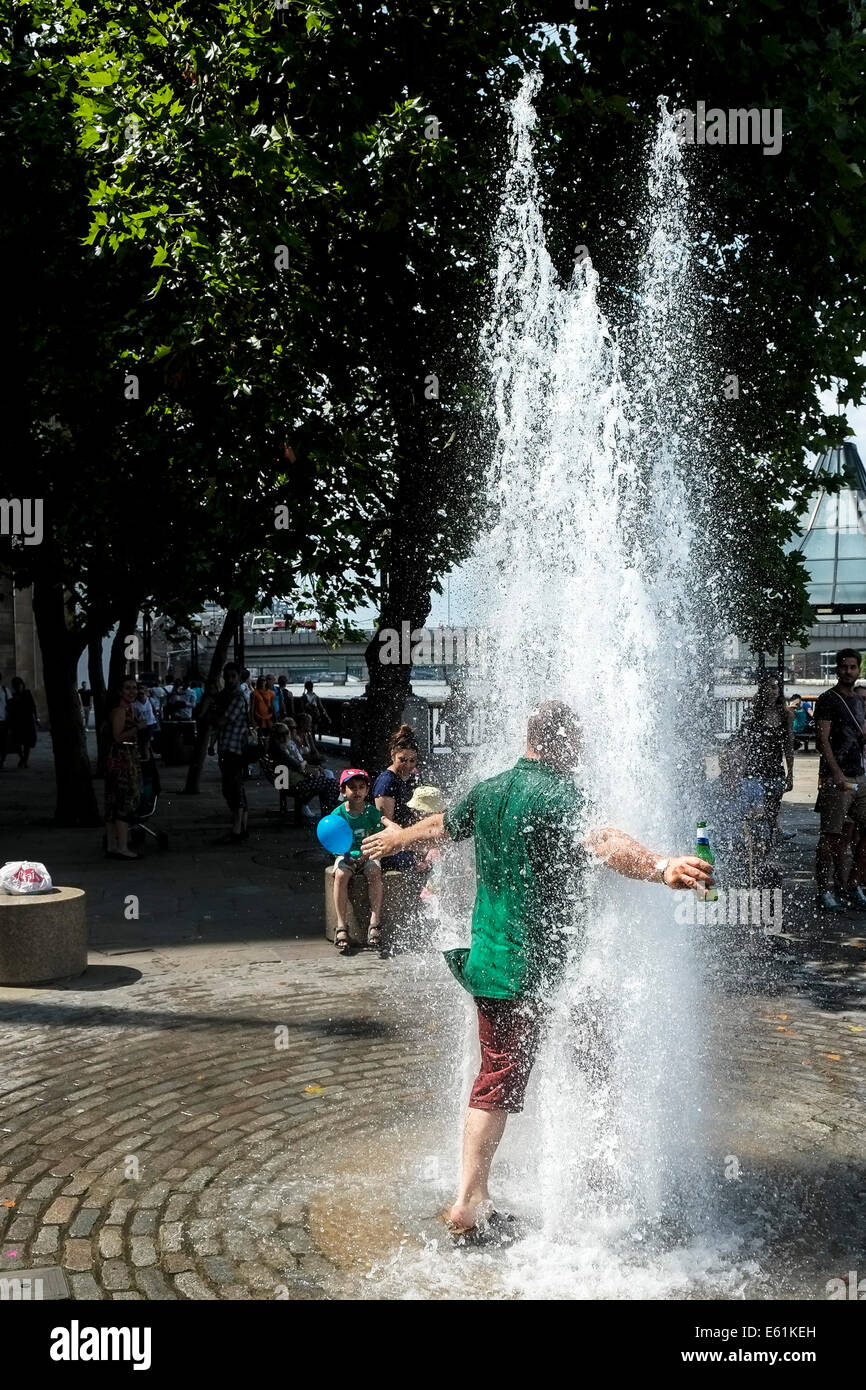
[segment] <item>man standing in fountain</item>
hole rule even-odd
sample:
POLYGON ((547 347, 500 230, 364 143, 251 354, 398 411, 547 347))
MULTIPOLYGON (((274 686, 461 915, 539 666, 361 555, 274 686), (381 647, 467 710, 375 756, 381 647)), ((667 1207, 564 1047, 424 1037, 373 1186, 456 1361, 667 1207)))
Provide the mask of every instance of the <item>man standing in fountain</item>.
POLYGON ((545 1008, 565 964, 569 940, 575 930, 575 890, 593 858, 629 878, 663 883, 674 890, 712 883, 710 866, 696 857, 662 858, 616 828, 588 829, 589 805, 572 776, 580 763, 581 729, 574 712, 561 701, 542 703, 529 717, 526 752, 512 768, 473 787, 454 808, 402 829, 391 823, 364 842, 365 855, 390 856, 410 845, 445 838, 460 840, 474 835, 477 885, 470 948, 445 953, 452 972, 475 999, 482 1064, 472 1089, 465 1126, 460 1192, 448 1215, 449 1229, 456 1238, 494 1232, 503 1219, 493 1209, 488 1190, 489 1171, 509 1114, 520 1113, 543 1027, 545 1008))

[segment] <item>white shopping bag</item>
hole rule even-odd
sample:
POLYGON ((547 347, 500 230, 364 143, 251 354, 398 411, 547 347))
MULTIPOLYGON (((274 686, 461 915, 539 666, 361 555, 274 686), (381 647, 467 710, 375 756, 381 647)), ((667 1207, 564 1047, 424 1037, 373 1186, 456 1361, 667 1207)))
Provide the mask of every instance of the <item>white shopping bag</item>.
POLYGON ((42 863, 34 861, 9 861, 0 870, 0 885, 7 893, 25 894, 43 892, 52 888, 51 878, 46 868, 42 863))

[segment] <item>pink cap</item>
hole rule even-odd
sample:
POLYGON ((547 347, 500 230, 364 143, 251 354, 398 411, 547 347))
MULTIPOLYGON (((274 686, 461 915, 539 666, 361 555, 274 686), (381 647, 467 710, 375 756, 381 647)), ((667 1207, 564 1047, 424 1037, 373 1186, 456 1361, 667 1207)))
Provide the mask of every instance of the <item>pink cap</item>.
POLYGON ((341 789, 347 781, 355 777, 360 777, 366 780, 369 787, 371 780, 369 774, 362 769, 354 768, 347 769, 341 774, 339 784, 341 789))

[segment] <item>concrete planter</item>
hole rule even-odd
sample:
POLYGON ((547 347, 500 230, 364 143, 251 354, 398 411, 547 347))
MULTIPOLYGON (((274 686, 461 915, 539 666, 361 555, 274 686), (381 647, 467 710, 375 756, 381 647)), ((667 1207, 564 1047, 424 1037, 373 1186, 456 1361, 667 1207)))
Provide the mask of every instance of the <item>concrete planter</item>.
MULTIPOLYGON (((383 873, 383 888, 382 938, 385 945, 389 944, 407 909, 407 891, 403 873, 394 870, 383 873)), ((351 945, 366 945, 370 916, 366 876, 358 875, 349 882, 349 898, 346 922, 351 945)), ((333 942, 336 928, 336 913, 333 898, 334 865, 328 865, 324 871, 325 915, 325 937, 333 942)))
POLYGON ((27 895, 8 894, 0 890, 0 985, 24 986, 77 976, 83 973, 87 965, 87 930, 84 890, 70 887, 56 887, 47 893, 27 895))

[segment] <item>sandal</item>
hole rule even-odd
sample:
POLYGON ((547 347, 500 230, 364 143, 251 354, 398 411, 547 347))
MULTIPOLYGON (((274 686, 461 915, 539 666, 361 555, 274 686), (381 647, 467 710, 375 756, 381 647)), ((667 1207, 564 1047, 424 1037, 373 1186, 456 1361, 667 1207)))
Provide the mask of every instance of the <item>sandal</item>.
POLYGON ((382 944, 382 936, 381 927, 378 925, 370 925, 368 929, 367 940, 368 947, 375 949, 380 949, 382 944))
POLYGON ((344 927, 338 927, 335 932, 334 944, 342 956, 347 954, 351 944, 349 936, 348 929, 344 927))

